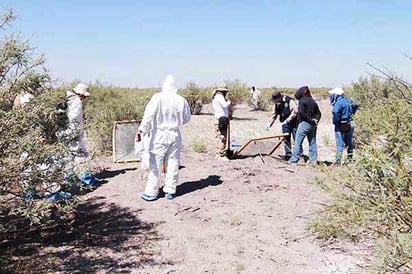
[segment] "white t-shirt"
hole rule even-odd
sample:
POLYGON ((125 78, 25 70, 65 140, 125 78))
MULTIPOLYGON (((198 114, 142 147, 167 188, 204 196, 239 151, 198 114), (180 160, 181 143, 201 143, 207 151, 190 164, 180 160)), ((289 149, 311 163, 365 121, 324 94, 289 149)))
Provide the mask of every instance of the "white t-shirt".
POLYGON ((223 95, 219 93, 217 94, 216 94, 212 102, 213 109, 214 111, 214 115, 217 119, 221 117, 227 117, 229 116, 228 109, 229 104, 230 106, 230 101, 226 101, 223 95))
POLYGON ((252 90, 252 97, 255 101, 256 100, 260 99, 261 95, 261 91, 259 89, 255 89, 255 91, 252 90))

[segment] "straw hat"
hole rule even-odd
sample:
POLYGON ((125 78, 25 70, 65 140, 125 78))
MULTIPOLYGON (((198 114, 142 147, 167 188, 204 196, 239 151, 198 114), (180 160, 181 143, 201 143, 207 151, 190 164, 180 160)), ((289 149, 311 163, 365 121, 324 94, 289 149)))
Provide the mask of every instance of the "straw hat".
POLYGON ((82 83, 80 83, 74 88, 73 89, 74 93, 79 94, 77 95, 82 95, 87 97, 90 96, 89 90, 88 86, 82 83))
POLYGON ((218 87, 214 90, 212 94, 212 99, 216 94, 218 92, 229 92, 228 88, 224 86, 220 86, 218 87))

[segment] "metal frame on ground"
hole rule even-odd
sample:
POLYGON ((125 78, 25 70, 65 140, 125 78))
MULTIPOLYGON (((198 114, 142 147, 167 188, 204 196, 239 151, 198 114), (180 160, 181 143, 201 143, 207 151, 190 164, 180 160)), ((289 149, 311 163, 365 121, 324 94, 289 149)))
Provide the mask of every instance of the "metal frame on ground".
POLYGON ((252 138, 247 140, 245 144, 240 147, 240 148, 233 153, 236 155, 237 155, 241 152, 251 143, 255 141, 258 141, 272 139, 279 139, 279 141, 278 141, 267 155, 272 155, 279 147, 285 139, 285 138, 290 135, 286 133, 284 134, 273 135, 269 136, 259 137, 252 138))

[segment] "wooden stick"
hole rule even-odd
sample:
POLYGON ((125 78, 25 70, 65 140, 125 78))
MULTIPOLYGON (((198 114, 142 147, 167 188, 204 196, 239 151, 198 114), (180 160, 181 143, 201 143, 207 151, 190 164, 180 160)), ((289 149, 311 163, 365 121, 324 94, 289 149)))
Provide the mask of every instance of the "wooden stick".
POLYGON ((116 135, 115 137, 116 131, 116 127, 117 123, 115 121, 113 125, 112 142, 113 158, 113 162, 116 163, 116 158, 117 160, 116 153, 116 141, 115 143, 116 135))

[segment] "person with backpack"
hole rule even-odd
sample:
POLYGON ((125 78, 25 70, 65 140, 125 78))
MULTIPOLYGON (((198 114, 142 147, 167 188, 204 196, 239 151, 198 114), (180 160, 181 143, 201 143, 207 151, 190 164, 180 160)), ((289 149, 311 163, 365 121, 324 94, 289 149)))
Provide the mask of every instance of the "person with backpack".
POLYGON ((299 160, 302 150, 302 145, 305 137, 307 137, 309 142, 309 164, 317 164, 317 142, 316 137, 318 124, 321 118, 321 113, 318 105, 312 97, 310 90, 307 86, 302 86, 295 94, 295 98, 299 101, 298 106, 298 110, 296 138, 295 146, 293 150, 292 156, 287 163, 292 164, 296 164, 299 160))
POLYGON ((355 125, 353 117, 357 110, 359 105, 353 103, 352 99, 345 97, 343 89, 338 87, 329 91, 330 102, 333 107, 332 111, 333 117, 334 130, 336 143, 336 155, 335 160, 332 166, 337 166, 342 164, 342 158, 344 147, 345 145, 347 148, 347 157, 348 161, 351 161, 353 157, 353 142, 352 142, 355 125))
POLYGON ((269 124, 267 125, 266 129, 269 130, 274 123, 278 116, 282 127, 282 133, 286 133, 290 135, 285 139, 284 144, 285 155, 281 157, 288 161, 292 155, 291 142, 291 134, 295 141, 297 126, 297 120, 298 106, 295 102, 291 96, 283 95, 279 92, 274 92, 271 99, 274 104, 269 124))

